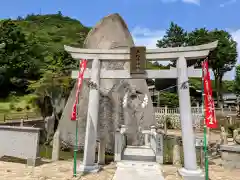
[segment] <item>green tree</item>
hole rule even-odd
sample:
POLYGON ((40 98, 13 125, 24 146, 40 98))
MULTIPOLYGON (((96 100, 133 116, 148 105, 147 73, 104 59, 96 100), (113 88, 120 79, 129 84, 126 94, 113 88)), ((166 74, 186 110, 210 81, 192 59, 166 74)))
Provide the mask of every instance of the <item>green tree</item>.
POLYGON ((174 93, 166 92, 161 92, 160 95, 159 101, 160 99, 160 105, 165 105, 171 108, 175 108, 179 106, 179 104, 178 95, 174 93))
MULTIPOLYGON (((220 103, 220 99, 222 92, 223 77, 226 72, 231 71, 235 64, 237 60, 237 44, 232 37, 227 31, 215 29, 210 31, 205 28, 196 29, 193 31, 188 33, 182 28, 176 24, 172 22, 169 29, 167 29, 166 34, 162 40, 157 40, 157 47, 171 47, 188 46, 192 46, 204 44, 212 42, 218 40, 218 47, 213 51, 209 55, 209 66, 213 71, 215 79, 215 84, 218 106, 220 103)), ((188 61, 188 66, 195 65, 201 67, 201 60, 194 60, 192 61, 188 61)), ((171 65, 175 66, 175 62, 171 65)))
MULTIPOLYGON (((188 37, 188 33, 181 27, 173 22, 172 23, 171 21, 170 26, 166 31, 166 33, 161 40, 158 40, 156 46, 160 48, 175 47, 179 47, 188 45, 186 44, 188 37)), ((168 65, 176 67, 176 60, 172 60, 170 64, 168 65)))
POLYGON ((0 43, 5 43, 5 47, 0 50, 0 73, 4 78, 4 82, 0 85, 4 86, 3 91, 4 96, 13 88, 17 91, 23 92, 27 89, 28 83, 28 78, 32 79, 39 75, 39 65, 38 67, 39 59, 38 52, 35 48, 35 44, 28 43, 27 39, 25 35, 21 30, 13 21, 9 20, 5 20, 0 23, 0 43))
POLYGON ((236 71, 235 75, 234 88, 233 89, 237 96, 239 96, 240 94, 240 65, 236 66, 236 68, 235 73, 236 71))
POLYGON ((238 111, 237 113, 239 117, 240 113, 240 104, 239 100, 240 92, 240 65, 238 65, 237 67, 236 65, 235 73, 236 71, 235 75, 235 79, 234 83, 233 90, 237 96, 237 101, 238 111))
POLYGON ((162 39, 157 41, 157 42, 156 46, 160 48, 173 47, 177 47, 184 46, 186 45, 187 37, 187 33, 184 29, 173 22, 171 22, 170 25, 169 29, 166 30, 166 33, 162 39))
MULTIPOLYGON (((220 104, 220 99, 222 95, 222 91, 223 77, 225 73, 232 70, 236 63, 237 59, 237 44, 233 39, 230 33, 227 32, 227 31, 215 29, 211 31, 209 31, 204 28, 200 28, 202 29, 197 29, 193 31, 188 34, 188 39, 187 44, 190 45, 199 45, 212 42, 218 40, 218 45, 216 49, 209 54, 209 66, 212 70, 214 74, 215 82, 215 86, 217 95, 217 99, 218 107, 220 104)), ((200 66, 201 62, 202 61, 198 61, 198 66, 200 66)))
POLYGON ((72 58, 70 54, 63 50, 59 50, 59 51, 54 52, 52 56, 50 57, 46 63, 47 68, 48 70, 57 71, 59 70, 63 72, 63 71, 67 73, 67 74, 69 73, 68 71, 73 69, 77 67, 77 63, 79 62, 72 58))
MULTIPOLYGON (((34 92, 40 102, 44 101, 45 97, 48 97, 50 100, 50 105, 53 110, 53 113, 55 117, 59 120, 58 113, 57 109, 63 110, 62 109, 57 107, 62 104, 62 102, 66 101, 68 97, 72 87, 72 81, 71 77, 60 70, 54 72, 50 70, 44 73, 42 78, 40 80, 34 81, 29 85, 29 91, 34 92)), ((40 103, 39 107, 41 110, 41 112, 46 112, 42 109, 41 103, 40 103)))

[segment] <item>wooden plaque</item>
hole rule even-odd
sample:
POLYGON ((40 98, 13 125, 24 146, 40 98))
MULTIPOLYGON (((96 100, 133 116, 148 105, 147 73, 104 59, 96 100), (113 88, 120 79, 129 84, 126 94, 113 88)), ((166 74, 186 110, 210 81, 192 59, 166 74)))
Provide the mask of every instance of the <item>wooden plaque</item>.
POLYGON ((130 48, 130 73, 133 74, 141 74, 145 73, 146 65, 146 47, 142 46, 135 46, 130 48))

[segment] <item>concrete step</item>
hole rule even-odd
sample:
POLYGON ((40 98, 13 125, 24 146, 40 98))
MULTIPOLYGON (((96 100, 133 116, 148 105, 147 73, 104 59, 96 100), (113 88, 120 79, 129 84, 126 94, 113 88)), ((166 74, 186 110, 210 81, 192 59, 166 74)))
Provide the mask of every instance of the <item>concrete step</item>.
POLYGON ((157 162, 151 162, 139 161, 135 161, 123 160, 117 163, 117 167, 126 168, 136 168, 140 169, 138 168, 142 169, 140 168, 147 169, 159 169, 161 167, 160 164, 155 163, 157 162))
POLYGON ((164 180, 161 169, 161 166, 155 162, 149 162, 131 161, 121 161, 117 163, 117 169, 113 178, 113 180, 144 180, 148 179, 155 180, 164 180))
POLYGON ((135 161, 154 162, 156 162, 156 157, 154 152, 151 148, 144 146, 127 146, 124 151, 123 154, 122 160, 135 161))

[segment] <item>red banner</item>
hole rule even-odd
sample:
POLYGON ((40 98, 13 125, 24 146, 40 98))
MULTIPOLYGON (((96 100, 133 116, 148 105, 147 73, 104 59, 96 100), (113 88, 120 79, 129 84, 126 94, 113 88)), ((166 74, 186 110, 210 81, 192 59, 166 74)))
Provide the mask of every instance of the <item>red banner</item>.
POLYGON ((79 96, 80 91, 83 79, 84 73, 84 72, 86 68, 87 61, 84 58, 80 63, 79 67, 78 80, 76 95, 75 99, 75 103, 74 103, 72 112, 71 116, 71 120, 75 121, 77 117, 76 118, 77 114, 77 107, 79 96))
POLYGON ((204 60, 202 64, 203 81, 204 85, 204 102, 205 118, 205 122, 207 127, 212 128, 217 128, 217 122, 216 118, 215 111, 214 101, 212 97, 212 91, 210 75, 209 71, 208 62, 207 60, 204 60))

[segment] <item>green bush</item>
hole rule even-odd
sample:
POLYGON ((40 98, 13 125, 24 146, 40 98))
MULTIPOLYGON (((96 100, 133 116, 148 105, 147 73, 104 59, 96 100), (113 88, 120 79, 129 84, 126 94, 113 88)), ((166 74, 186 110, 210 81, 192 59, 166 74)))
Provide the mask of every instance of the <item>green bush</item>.
POLYGON ((15 110, 16 108, 14 104, 12 103, 10 103, 9 106, 10 110, 15 110))
POLYGON ((32 108, 28 105, 26 105, 25 108, 26 110, 30 110, 32 108))
POLYGON ((18 112, 23 111, 23 108, 19 107, 17 107, 16 110, 18 112))
POLYGON ((238 128, 240 127, 240 123, 235 123, 237 124, 229 125, 227 127, 227 132, 230 137, 233 137, 233 131, 238 128))
POLYGON ((166 121, 167 129, 174 129, 173 125, 171 119, 172 121, 171 117, 166 117, 166 121))

